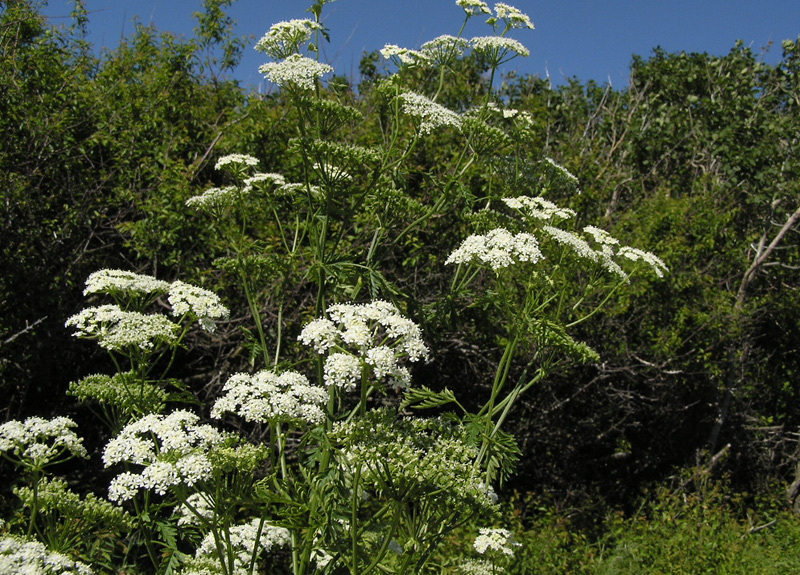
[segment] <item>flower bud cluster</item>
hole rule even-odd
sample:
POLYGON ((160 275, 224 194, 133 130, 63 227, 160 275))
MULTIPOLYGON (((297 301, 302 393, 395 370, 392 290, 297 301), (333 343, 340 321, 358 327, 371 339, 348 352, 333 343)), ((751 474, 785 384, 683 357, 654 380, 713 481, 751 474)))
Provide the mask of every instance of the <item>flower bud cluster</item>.
POLYGON ((390 496, 401 496, 405 499, 428 499, 430 503, 446 506, 467 504, 487 509, 494 505, 493 491, 485 486, 482 473, 474 464, 478 451, 468 443, 463 428, 438 418, 395 418, 385 411, 377 409, 358 421, 336 423, 330 437, 339 445, 338 458, 340 465, 352 473, 358 472, 364 485, 390 496))
POLYGON ((356 387, 366 369, 378 380, 387 379, 392 386, 405 387, 410 383, 411 376, 407 369, 399 364, 399 359, 406 358, 413 362, 428 357, 429 351, 422 339, 419 327, 412 321, 402 316, 393 304, 380 300, 365 304, 339 304, 329 307, 328 318, 317 318, 306 325, 298 338, 303 344, 312 347, 319 354, 329 353, 324 366, 324 376, 326 384, 351 389, 356 387))
POLYGON ((182 409, 168 415, 150 414, 127 425, 119 434, 106 445, 103 455, 104 467, 123 462, 144 466, 142 473, 124 472, 113 479, 109 489, 109 499, 119 502, 133 498, 139 489, 152 490, 163 496, 170 487, 180 484, 191 486, 211 476, 212 465, 208 457, 208 451, 225 440, 225 435, 208 425, 198 423, 198 416, 182 409))
POLYGON ((325 420, 323 407, 327 400, 327 392, 322 388, 311 385, 305 376, 292 370, 280 374, 270 371, 264 370, 252 375, 244 373, 235 374, 225 383, 222 396, 215 403, 211 411, 211 417, 221 418, 224 412, 234 413, 251 422, 280 422, 285 421, 294 422, 299 421, 315 424, 325 420))

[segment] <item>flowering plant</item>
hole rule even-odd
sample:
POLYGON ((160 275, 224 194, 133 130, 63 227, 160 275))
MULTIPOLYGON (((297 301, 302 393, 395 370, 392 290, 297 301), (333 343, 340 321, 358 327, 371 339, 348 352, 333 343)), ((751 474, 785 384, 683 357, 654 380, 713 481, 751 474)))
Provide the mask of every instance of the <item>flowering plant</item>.
MULTIPOLYGON (((319 41, 328 35, 320 17, 325 0, 318 0, 310 11, 315 18, 276 23, 255 46, 272 59, 259 69, 277 87, 297 130, 285 147, 291 161, 284 173, 259 171, 260 159, 241 152, 224 155, 213 165, 221 184, 185 201, 223 237, 226 252, 215 263, 245 293, 247 365, 215 375, 207 387, 218 393, 209 410, 172 374, 179 353, 195 325, 208 334, 231 319, 229 310, 214 292, 179 280, 169 282, 124 270, 100 270, 87 278, 85 296, 112 300, 86 308, 65 321, 76 337, 94 341, 110 355, 116 373, 90 375, 72 385, 69 393, 98 407, 112 434, 101 455, 106 468, 113 471, 107 498, 117 506, 134 564, 146 571, 251 575, 274 561, 295 573, 423 573, 450 532, 497 522, 496 485, 510 475, 520 450, 503 426, 518 399, 560 365, 597 359, 596 353, 569 333, 592 316, 641 268, 662 276, 667 267, 653 254, 626 246, 597 226, 575 230, 576 212, 544 197, 548 189, 520 189, 519 147, 535 123, 528 112, 506 108, 492 92, 499 65, 530 52, 508 33, 534 27, 529 17, 508 4, 457 0, 466 17, 458 35, 443 35, 414 50, 387 45, 381 54, 397 72, 379 80, 373 94, 380 114, 372 141, 357 129, 367 116, 323 84, 333 68, 320 60, 319 41), (492 314, 501 354, 491 386, 467 408, 453 390, 415 385, 415 369, 437 357, 426 341, 426 327, 446 324, 453 309, 480 309, 492 314), (467 110, 445 105, 447 78, 470 56, 486 64, 479 104, 467 110), (427 226, 442 221, 463 236, 443 254, 422 250, 427 226), (414 282, 432 278, 449 287, 441 297, 413 301, 414 282), (485 14, 493 34, 469 39, 462 36, 470 19, 485 14), (435 143, 455 141, 454 154, 440 155, 435 143), (432 417, 415 417, 410 410, 437 409, 432 417), (427 154, 436 159, 429 168, 416 168, 427 154), (410 280, 396 270, 414 270, 410 280)), ((48 529, 36 529, 37 491, 58 491, 42 470, 69 455, 86 455, 67 420, 48 424, 11 422, 0 428, 0 449, 17 464, 37 471, 28 491, 17 491, 32 515, 28 532, 47 538, 48 529)), ((491 556, 510 557, 514 544, 510 531, 482 526, 472 549, 485 558, 463 562, 464 573, 496 568, 491 556)), ((578 178, 547 157, 536 168, 550 187, 577 193, 578 178)))

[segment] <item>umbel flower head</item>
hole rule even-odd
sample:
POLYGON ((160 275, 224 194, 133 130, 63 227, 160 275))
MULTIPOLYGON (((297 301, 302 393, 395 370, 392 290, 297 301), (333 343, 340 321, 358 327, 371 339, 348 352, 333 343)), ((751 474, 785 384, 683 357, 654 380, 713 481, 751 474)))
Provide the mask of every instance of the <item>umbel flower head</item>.
MULTIPOLYGON (((287 547, 291 542, 291 536, 288 529, 272 525, 255 518, 247 523, 231 526, 227 534, 229 538, 227 543, 233 551, 233 565, 228 567, 227 572, 233 575, 246 575, 250 573, 249 566, 255 551, 256 559, 264 552, 268 553, 278 547, 287 547)), ((217 544, 213 533, 208 533, 197 549, 195 559, 188 562, 188 569, 184 571, 187 575, 204 573, 208 574, 221 572, 217 544)))
POLYGON ((328 318, 318 318, 305 325, 298 339, 304 344, 313 348, 319 354, 329 354, 324 367, 325 384, 351 389, 356 387, 365 369, 371 372, 376 380, 388 379, 390 384, 399 387, 406 387, 410 382, 410 372, 398 363, 402 357, 414 361, 428 357, 429 351, 422 340, 421 331, 414 322, 402 316, 393 304, 380 300, 365 304, 339 304, 329 307, 328 318))
POLYGON ((169 295, 168 300, 172 307, 172 314, 178 317, 190 316, 197 319, 203 329, 213 332, 216 326, 215 322, 229 317, 229 310, 221 302, 220 298, 214 293, 204 289, 178 280, 172 283, 169 288, 169 295))
POLYGON ((26 467, 40 470, 47 466, 52 465, 76 456, 86 458, 88 454, 81 440, 73 430, 77 425, 73 420, 67 417, 59 417, 49 420, 38 417, 29 417, 24 422, 12 420, 0 425, 0 451, 5 452, 6 457, 26 467))
POLYGON ((114 269, 102 269, 90 274, 85 283, 84 296, 101 293, 135 296, 167 293, 170 283, 148 276, 139 274, 129 271, 114 269))
POLYGON ((513 556, 513 546, 518 544, 513 539, 511 532, 506 529, 498 528, 481 528, 478 535, 475 540, 473 545, 476 551, 482 555, 489 551, 498 552, 508 556, 513 556))
POLYGON ((307 57, 296 54, 292 54, 282 61, 263 64, 259 70, 267 79, 283 88, 291 88, 295 87, 301 90, 314 90, 315 81, 324 75, 335 71, 332 67, 307 57))
POLYGON ((157 343, 173 344, 176 340, 179 326, 161 314, 148 314, 132 311, 123 311, 117 304, 107 304, 102 306, 86 308, 66 321, 66 327, 75 327, 74 337, 97 339, 99 345, 105 349, 116 351, 134 347, 146 350, 153 349, 157 343))
POLYGON ((242 167, 253 167, 258 165, 258 159, 252 156, 244 154, 234 153, 219 158, 215 165, 215 170, 220 170, 227 166, 242 167))
POLYGON ((309 41, 313 33, 323 29, 322 25, 309 19, 291 19, 293 20, 279 22, 273 25, 270 29, 255 45, 255 50, 268 54, 271 58, 278 60, 286 58, 300 50, 302 45, 309 41))
POLYGON ((534 26, 531 18, 518 9, 505 3, 496 3, 494 6, 496 17, 488 18, 487 23, 494 26, 498 20, 502 20, 506 26, 506 30, 514 28, 525 28, 533 30, 534 26))
POLYGON ((220 444, 226 439, 225 435, 208 425, 198 423, 200 417, 185 410, 178 410, 168 415, 150 414, 129 424, 105 446, 103 457, 105 467, 122 462, 144 466, 141 473, 124 472, 113 479, 109 488, 109 500, 119 502, 133 498, 140 489, 152 490, 163 496, 171 486, 182 484, 190 486, 211 476, 212 466, 207 454, 211 448, 220 444))
POLYGON ((221 418, 223 413, 228 412, 234 413, 251 422, 301 421, 313 424, 323 421, 324 415, 323 406, 327 400, 327 392, 322 388, 311 385, 305 376, 292 370, 279 374, 271 371, 263 370, 253 375, 242 373, 234 374, 226 383, 223 389, 224 395, 216 401, 211 411, 211 417, 221 418))
POLYGON ((457 129, 461 128, 462 122, 461 118, 456 112, 452 111, 420 94, 412 92, 407 92, 400 95, 401 105, 401 110, 406 114, 415 118, 420 121, 419 128, 420 134, 428 134, 433 130, 440 127, 451 126, 457 129))
POLYGON ((487 4, 481 0, 456 0, 456 4, 464 9, 465 13, 469 16, 473 16, 481 13, 491 15, 492 13, 487 4))
POLYGON ((474 234, 465 239, 459 247, 449 255, 445 263, 454 263, 458 264, 467 263, 487 264, 495 271, 518 262, 526 262, 535 263, 543 259, 537 240, 533 235, 526 233, 513 234, 504 228, 497 228, 485 234, 474 234))
POLYGON ((396 59, 400 65, 414 65, 418 63, 422 63, 427 62, 428 59, 426 55, 419 51, 403 48, 393 44, 386 44, 383 49, 380 50, 380 53, 384 58, 389 60, 396 59))
POLYGON ((33 575, 93 575, 94 571, 86 564, 71 559, 65 555, 48 549, 40 542, 4 534, 0 539, 0 573, 6 574, 33 575))

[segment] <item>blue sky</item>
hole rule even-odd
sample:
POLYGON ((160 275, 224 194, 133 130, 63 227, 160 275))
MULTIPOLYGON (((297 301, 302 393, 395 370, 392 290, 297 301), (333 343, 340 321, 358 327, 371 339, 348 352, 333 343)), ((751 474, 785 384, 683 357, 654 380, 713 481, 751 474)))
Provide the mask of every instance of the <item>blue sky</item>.
MULTIPOLYGON (((531 49, 531 57, 515 59, 507 65, 516 71, 550 78, 555 86, 574 76, 583 81, 591 79, 623 89, 628 83, 628 71, 633 53, 647 57, 657 45, 668 51, 707 52, 714 55, 725 55, 739 38, 758 54, 772 41, 772 46, 764 60, 774 64, 780 57, 782 40, 800 37, 800 0, 573 0, 506 0, 530 16, 536 26, 535 30, 514 30, 512 36, 531 49)), ((324 7, 323 19, 331 33, 331 43, 323 46, 323 59, 335 67, 337 73, 353 77, 358 74, 358 63, 363 52, 382 48, 387 42, 412 49, 441 34, 456 34, 461 26, 463 13, 453 0, 339 0, 324 7)), ((90 16, 90 40, 98 47, 115 47, 122 35, 133 32, 133 18, 179 34, 190 34, 194 23, 192 15, 201 5, 200 0, 85 0, 90 16)), ((237 34, 252 37, 251 45, 275 22, 295 18, 306 18, 310 0, 238 0, 230 12, 237 21, 237 34)), ((257 69, 266 59, 249 47, 235 75, 246 85, 257 85, 261 79, 257 69)), ((51 0, 46 11, 56 22, 69 13, 72 2, 67 0, 51 0)), ((474 18, 465 36, 487 35, 491 33, 483 18, 474 18)))

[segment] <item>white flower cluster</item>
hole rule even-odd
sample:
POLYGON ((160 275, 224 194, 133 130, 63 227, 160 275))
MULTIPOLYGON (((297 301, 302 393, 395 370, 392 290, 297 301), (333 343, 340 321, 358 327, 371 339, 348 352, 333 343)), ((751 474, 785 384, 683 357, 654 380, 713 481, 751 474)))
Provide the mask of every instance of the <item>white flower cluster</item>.
MULTIPOLYGON (((136 346, 142 349, 152 349, 155 341, 171 343, 175 341, 179 326, 161 314, 146 314, 136 311, 126 311, 114 303, 87 308, 69 318, 66 322, 66 327, 75 327, 75 337, 96 338, 100 346, 110 350, 118 350, 131 346, 136 346)), ((104 269, 91 274, 86 282, 85 295, 97 293, 122 294, 137 296, 168 293, 173 315, 181 317, 188 315, 194 316, 205 330, 213 331, 216 321, 229 317, 229 311, 212 292, 180 281, 170 283, 147 276, 125 271, 104 269)))
MULTIPOLYGON (((249 566, 254 553, 258 557, 262 551, 268 552, 277 547, 285 547, 291 544, 291 536, 289 531, 285 528, 263 523, 258 519, 254 519, 247 523, 229 527, 225 543, 232 548, 234 555, 234 566, 228 566, 228 572, 232 575, 246 575, 250 573, 249 566), (261 526, 261 535, 257 538, 260 524, 261 526)), ((219 564, 218 551, 213 533, 208 533, 205 537, 196 551, 196 560, 211 559, 212 563, 219 564)))
POLYGON ((222 188, 210 188, 201 194, 192 197, 186 200, 185 205, 192 208, 209 212, 219 211, 233 204, 241 194, 240 190, 235 186, 227 186, 222 188))
POLYGON ((187 496, 185 503, 181 504, 175 509, 175 513, 178 517, 177 523, 179 527, 188 525, 201 526, 200 518, 207 521, 213 520, 214 512, 209 496, 203 493, 197 492, 187 496))
POLYGON ((548 157, 544 157, 544 162, 553 168, 568 180, 572 182, 577 185, 579 182, 578 178, 570 172, 564 167, 557 163, 552 159, 548 157))
POLYGON ((507 267, 517 262, 528 262, 535 263, 543 259, 538 242, 533 235, 526 233, 513 234, 504 228, 498 228, 490 231, 486 234, 474 234, 465 239, 459 247, 449 255, 445 263, 449 264, 454 263, 458 264, 475 262, 489 265, 494 270, 507 267))
POLYGON ((11 575, 93 575, 93 570, 87 565, 79 561, 75 561, 60 553, 48 550, 41 542, 6 535, 2 535, 0 539, 0 573, 11 575))
POLYGON ((495 13, 497 18, 503 20, 508 28, 525 28, 533 30, 534 26, 529 16, 523 13, 519 9, 504 3, 496 3, 494 6, 495 13))
POLYGON ((548 225, 542 227, 543 231, 558 243, 569 247, 580 257, 593 261, 598 261, 599 255, 583 238, 572 232, 563 229, 548 225))
POLYGON ((180 317, 191 315, 197 319, 203 329, 214 332, 216 321, 229 318, 229 309, 222 304, 220 298, 211 291, 177 280, 170 285, 168 300, 172 308, 173 315, 180 317))
POLYGON ((511 108, 502 108, 493 102, 489 102, 486 106, 488 109, 502 115, 504 119, 513 119, 525 125, 525 127, 529 127, 533 125, 533 118, 529 112, 511 108))
POLYGON ((109 488, 109 499, 118 503, 133 498, 140 489, 153 490, 162 496, 173 485, 183 484, 191 486, 209 477, 212 471, 212 465, 207 455, 210 449, 224 441, 225 436, 211 426, 197 423, 200 417, 184 410, 178 410, 168 415, 150 414, 129 424, 105 446, 103 457, 105 467, 122 462, 145 466, 141 473, 124 472, 113 479, 109 488))
POLYGON ((75 327, 74 336, 99 340, 98 344, 106 350, 120 350, 132 347, 148 350, 154 348, 154 342, 175 343, 179 326, 163 315, 124 311, 116 304, 106 304, 101 306, 87 308, 69 318, 66 322, 66 327, 75 327))
POLYGON ((481 37, 475 37, 470 40, 470 44, 475 51, 484 53, 496 58, 499 60, 504 58, 509 53, 513 53, 525 57, 530 56, 530 51, 520 42, 511 38, 499 36, 483 36, 481 37))
POLYGON ((621 247, 617 253, 617 256, 626 258, 632 261, 641 261, 647 264, 652 268, 654 272, 659 278, 663 277, 666 272, 668 272, 668 268, 662 260, 653 254, 633 247, 621 247))
POLYGON ((72 429, 78 426, 71 418, 61 416, 48 420, 38 417, 29 417, 23 422, 12 420, 0 425, 0 451, 7 452, 7 457, 28 466, 40 469, 48 465, 68 458, 72 456, 87 457, 88 455, 82 441, 72 429))
POLYGON ((313 424, 319 423, 324 420, 323 407, 327 400, 327 392, 322 388, 311 385, 305 376, 292 370, 278 374, 272 371, 262 370, 255 374, 238 373, 229 378, 223 389, 224 395, 216 401, 211 411, 211 417, 221 418, 224 412, 234 413, 251 422, 284 421, 303 421, 313 424))
POLYGON ((145 295, 168 292, 169 283, 152 277, 128 271, 115 269, 102 269, 90 274, 85 283, 84 296, 99 293, 125 293, 145 295))
POLYGON ((445 66, 464 53, 468 46, 468 42, 463 38, 450 35, 441 35, 425 43, 421 47, 421 51, 429 62, 436 66, 445 66))
POLYGON ((323 163, 315 162, 313 166, 314 170, 319 173, 320 177, 328 182, 351 181, 354 177, 343 168, 327 162, 323 163))
POLYGON ((515 198, 503 198, 503 202, 510 208, 520 211, 525 215, 540 220, 551 220, 555 218, 563 220, 572 218, 577 214, 573 210, 566 208, 561 208, 555 204, 541 197, 520 196, 515 198))
POLYGON ((496 571, 493 562, 485 560, 465 559, 459 564, 459 571, 465 575, 496 575, 496 571))
POLYGON ((383 49, 379 50, 384 59, 391 59, 396 58, 400 64, 411 65, 421 62, 427 62, 427 56, 419 51, 403 48, 393 44, 386 44, 383 49))
POLYGON ((497 551, 508 556, 513 556, 513 551, 512 546, 519 544, 513 541, 512 533, 505 529, 481 528, 478 535, 475 540, 473 545, 478 553, 483 554, 488 550, 493 551, 497 551))
POLYGON ((238 154, 230 154, 219 158, 215 165, 215 169, 219 170, 225 166, 232 164, 236 166, 256 166, 258 163, 258 159, 252 156, 236 153, 238 154))
POLYGON ((285 185, 286 183, 284 176, 276 173, 257 173, 252 176, 244 180, 244 189, 241 191, 246 194, 253 190, 253 188, 269 185, 280 187, 285 185))
POLYGON ((419 132, 422 134, 428 134, 433 130, 440 127, 451 126, 460 129, 462 122, 461 117, 456 113, 420 94, 412 92, 407 92, 400 95, 402 112, 420 120, 419 132))
POLYGON ((410 372, 403 366, 399 365, 399 360, 404 357, 414 361, 428 357, 429 351, 422 340, 420 328, 412 321, 402 316, 393 304, 383 301, 374 301, 367 304, 339 304, 329 307, 328 318, 318 318, 307 324, 298 338, 303 344, 313 347, 317 353, 322 354, 332 351, 325 362, 324 375, 326 384, 351 389, 356 387, 361 378, 363 368, 370 369, 377 380, 388 379, 391 386, 406 387, 410 382, 410 372))
POLYGON ((486 3, 481 0, 456 0, 456 5, 461 6, 469 17, 482 13, 491 15, 491 11, 486 3))
POLYGON ((313 90, 317 79, 326 74, 334 71, 333 67, 304 56, 297 54, 292 54, 284 60, 277 62, 269 62, 261 66, 259 70, 267 79, 281 87, 285 88, 295 86, 303 90, 313 90))
POLYGON ((314 32, 323 29, 322 25, 309 19, 291 19, 293 20, 279 22, 273 25, 270 29, 255 45, 255 50, 265 53, 277 60, 285 58, 298 51, 301 45, 308 41, 314 32))

